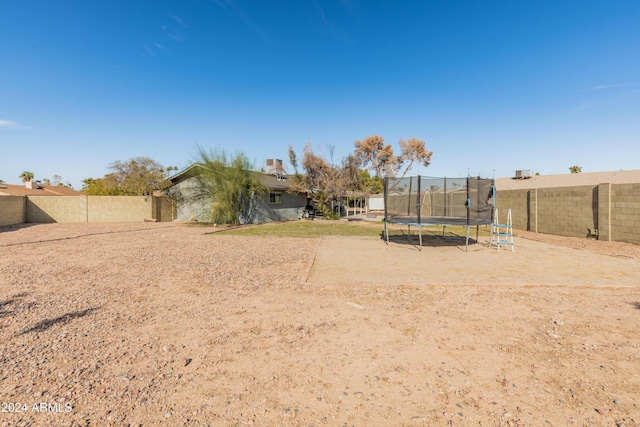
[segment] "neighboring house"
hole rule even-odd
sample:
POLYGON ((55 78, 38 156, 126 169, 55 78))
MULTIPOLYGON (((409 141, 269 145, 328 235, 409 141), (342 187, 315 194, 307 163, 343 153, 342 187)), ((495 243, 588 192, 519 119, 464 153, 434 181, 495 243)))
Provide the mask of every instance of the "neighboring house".
POLYGON ((565 187, 570 187, 590 185, 595 186, 602 183, 619 184, 631 184, 640 183, 640 170, 618 170, 620 171, 598 172, 576 173, 549 175, 538 175, 523 179, 509 178, 499 178, 495 179, 496 191, 540 188, 565 187))
MULTIPOLYGON (((269 189, 267 193, 258 196, 255 215, 252 222, 259 223, 298 219, 309 202, 305 194, 289 194, 290 185, 287 180, 287 176, 283 174, 277 174, 271 175, 259 172, 251 172, 257 175, 260 181, 269 189)), ((177 219, 186 221, 195 220, 203 222, 210 222, 211 200, 197 195, 197 177, 200 172, 201 165, 196 163, 169 178, 173 185, 166 193, 177 198, 177 219)))
POLYGON ((25 196, 81 196, 83 193, 64 186, 51 186, 43 185, 38 181, 29 181, 22 185, 0 184, 0 196, 4 195, 25 196))

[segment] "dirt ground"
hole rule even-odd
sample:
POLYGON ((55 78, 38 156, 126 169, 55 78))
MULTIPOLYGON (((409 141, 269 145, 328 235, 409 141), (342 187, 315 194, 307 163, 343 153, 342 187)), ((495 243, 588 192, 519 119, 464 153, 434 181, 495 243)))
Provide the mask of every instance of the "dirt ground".
POLYGON ((273 238, 205 234, 210 230, 178 224, 65 224, 27 225, 0 229, 0 391, 2 406, 0 426, 207 425, 393 426, 442 425, 465 426, 635 426, 640 424, 640 252, 634 245, 519 233, 514 253, 477 244, 464 253, 458 240, 428 240, 422 251, 398 237, 388 245, 378 238, 336 237, 317 239, 273 238))

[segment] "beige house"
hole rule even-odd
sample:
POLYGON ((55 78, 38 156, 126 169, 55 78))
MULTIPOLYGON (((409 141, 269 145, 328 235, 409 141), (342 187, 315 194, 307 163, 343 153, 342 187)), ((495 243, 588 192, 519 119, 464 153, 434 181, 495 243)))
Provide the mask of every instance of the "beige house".
POLYGON ((43 185, 36 181, 29 181, 22 185, 0 184, 0 196, 6 195, 17 196, 81 196, 83 193, 64 186, 51 186, 43 185))
POLYGON ((543 175, 539 175, 528 178, 519 179, 513 178, 498 178, 495 180, 496 190, 513 190, 539 188, 571 187, 589 185, 597 185, 602 183, 617 184, 625 184, 640 183, 640 170, 619 170, 621 171, 601 172, 593 172, 569 174, 543 175))

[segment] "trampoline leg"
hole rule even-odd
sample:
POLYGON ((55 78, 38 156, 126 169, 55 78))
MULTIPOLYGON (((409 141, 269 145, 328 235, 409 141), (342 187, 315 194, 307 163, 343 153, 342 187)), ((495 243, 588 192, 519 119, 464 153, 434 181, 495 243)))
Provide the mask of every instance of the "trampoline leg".
POLYGON ((388 223, 385 219, 384 226, 385 233, 386 241, 386 243, 388 247, 389 240, 388 223))
POLYGON ((467 225, 466 240, 466 247, 465 251, 468 252, 469 237, 470 233, 470 227, 471 226, 467 225))
POLYGON ((419 251, 423 250, 422 249, 422 240, 421 227, 422 226, 418 225, 419 235, 419 245, 420 243, 419 251))

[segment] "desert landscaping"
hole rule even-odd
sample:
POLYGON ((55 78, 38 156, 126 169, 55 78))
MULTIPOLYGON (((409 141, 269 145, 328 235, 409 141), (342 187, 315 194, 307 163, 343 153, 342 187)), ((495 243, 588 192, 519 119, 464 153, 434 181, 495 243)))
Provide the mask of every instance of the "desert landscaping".
POLYGON ((485 236, 466 253, 459 240, 428 238, 422 250, 396 236, 388 245, 379 237, 337 236, 314 238, 243 236, 175 223, 78 223, 24 224, 0 228, 0 379, 2 402, 0 426, 281 425, 304 426, 640 426, 640 247, 631 244, 516 232, 515 252, 488 248, 485 236))

